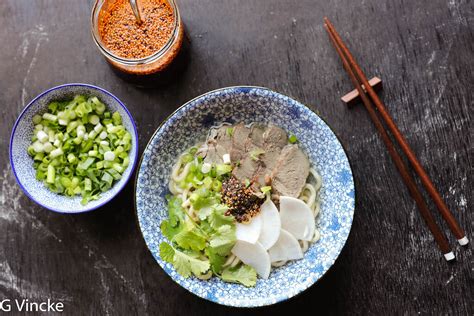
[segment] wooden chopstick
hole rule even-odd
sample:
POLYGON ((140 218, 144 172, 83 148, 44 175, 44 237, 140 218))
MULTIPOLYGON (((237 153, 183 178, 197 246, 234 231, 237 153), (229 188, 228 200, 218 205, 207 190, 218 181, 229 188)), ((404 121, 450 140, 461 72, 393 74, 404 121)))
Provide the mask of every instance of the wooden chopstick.
POLYGON ((419 176, 424 187, 436 205, 443 218, 458 241, 461 246, 467 245, 469 241, 464 232, 446 205, 427 174, 391 117, 383 104, 374 90, 368 82, 367 78, 342 40, 332 24, 327 18, 324 18, 327 29, 333 36, 335 42, 346 57, 349 64, 354 69, 355 73, 361 82, 366 88, 368 94, 372 100, 390 131, 410 162, 415 171, 419 176))
POLYGON ((385 130, 382 123, 376 113, 373 105, 358 81, 347 60, 337 43, 333 35, 325 23, 325 27, 333 44, 343 63, 344 68, 346 69, 352 82, 358 91, 361 98, 372 120, 380 134, 403 180, 416 203, 420 212, 446 260, 450 260, 454 259, 454 255, 450 248, 448 241, 443 233, 436 223, 435 219, 429 210, 424 200, 413 179, 410 175, 407 169, 389 136, 385 130))

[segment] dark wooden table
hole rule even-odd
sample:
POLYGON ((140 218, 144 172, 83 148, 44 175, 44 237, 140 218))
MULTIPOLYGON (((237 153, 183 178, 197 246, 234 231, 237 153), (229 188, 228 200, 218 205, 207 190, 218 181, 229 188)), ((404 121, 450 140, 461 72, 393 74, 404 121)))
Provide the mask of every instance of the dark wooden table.
POLYGON ((472 246, 464 249, 454 246, 457 261, 448 265, 442 258, 362 105, 349 111, 338 98, 352 87, 322 26, 323 15, 331 18, 368 74, 380 76, 385 84, 382 98, 448 204, 473 240, 473 179, 474 41, 474 10, 472 1, 448 0, 365 0, 310 1, 306 0, 244 1, 180 0, 179 5, 191 41, 189 63, 184 73, 169 85, 150 89, 139 89, 117 77, 108 66, 93 43, 90 33, 91 1, 2 0, 0 4, 0 98, 1 104, 0 145, 0 300, 27 298, 31 301, 51 300, 64 302, 66 314, 146 315, 215 315, 292 313, 305 310, 315 314, 431 314, 474 315, 474 271, 472 246), (336 263, 318 284, 294 299, 271 307, 253 310, 231 309, 198 298, 174 283, 154 261, 140 234, 133 205, 133 182, 109 205, 88 214, 67 216, 54 213, 40 207, 26 197, 15 182, 8 161, 8 141, 13 123, 24 106, 39 93, 53 86, 70 82, 84 82, 98 85, 114 93, 127 104, 138 124, 141 152, 160 121, 186 101, 215 88, 241 84, 265 86, 298 99, 317 111, 333 128, 346 148, 353 168, 357 190, 357 204, 352 230, 347 243, 336 263))

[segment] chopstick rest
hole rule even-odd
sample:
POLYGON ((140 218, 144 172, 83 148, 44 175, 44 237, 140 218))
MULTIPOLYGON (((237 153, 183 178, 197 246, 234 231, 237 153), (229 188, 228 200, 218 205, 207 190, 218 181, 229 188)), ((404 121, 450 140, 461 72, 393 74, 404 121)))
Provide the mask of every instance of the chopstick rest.
MULTIPOLYGON (((357 89, 354 89, 341 97, 341 100, 345 103, 350 107, 354 107, 357 103, 361 102, 361 98, 357 89)), ((369 80, 369 83, 373 89, 377 92, 383 89, 382 81, 379 77, 374 77, 369 80)), ((366 92, 366 88, 362 85, 363 90, 366 92)))

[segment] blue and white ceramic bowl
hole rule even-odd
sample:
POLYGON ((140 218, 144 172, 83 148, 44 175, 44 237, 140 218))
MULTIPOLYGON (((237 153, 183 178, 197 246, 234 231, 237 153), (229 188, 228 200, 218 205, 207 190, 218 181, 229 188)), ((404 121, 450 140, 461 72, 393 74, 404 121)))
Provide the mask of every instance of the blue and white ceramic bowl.
POLYGON ((151 139, 143 154, 136 181, 136 205, 139 224, 146 243, 157 262, 174 281, 198 296, 223 305, 243 307, 253 307, 273 304, 291 298, 314 284, 332 265, 341 251, 349 234, 352 222, 355 202, 355 194, 353 178, 348 159, 336 136, 325 122, 306 106, 288 97, 264 88, 254 87, 229 87, 209 92, 190 101, 180 108, 159 127, 151 139), (296 135, 301 145, 309 156, 312 166, 318 170, 324 180, 321 195, 321 210, 317 222, 322 238, 310 247, 302 260, 294 261, 282 267, 273 269, 268 280, 258 279, 256 287, 248 288, 238 284, 226 283, 217 278, 205 281, 194 278, 182 278, 170 264, 163 261, 159 255, 159 244, 166 239, 160 232, 160 224, 167 216, 165 195, 169 193, 167 185, 171 167, 174 163, 177 156, 200 139, 204 139, 210 127, 225 122, 243 122, 247 123, 256 122, 273 123, 296 135))
POLYGON ((76 83, 54 87, 44 92, 32 100, 24 109, 14 125, 10 141, 10 162, 17 181, 22 189, 33 201, 50 210, 62 213, 79 213, 93 210, 107 203, 121 191, 131 176, 138 160, 138 133, 131 114, 120 100, 109 92, 101 88, 92 85, 76 83), (81 205, 81 196, 69 197, 53 193, 40 181, 36 180, 32 159, 26 151, 31 142, 34 126, 32 119, 34 115, 46 112, 47 106, 51 101, 71 99, 78 94, 89 96, 95 96, 105 104, 107 109, 113 112, 117 111, 121 114, 124 127, 132 134, 132 147, 129 153, 130 157, 130 162, 121 179, 113 185, 111 189, 101 194, 98 200, 91 201, 85 205, 81 205))

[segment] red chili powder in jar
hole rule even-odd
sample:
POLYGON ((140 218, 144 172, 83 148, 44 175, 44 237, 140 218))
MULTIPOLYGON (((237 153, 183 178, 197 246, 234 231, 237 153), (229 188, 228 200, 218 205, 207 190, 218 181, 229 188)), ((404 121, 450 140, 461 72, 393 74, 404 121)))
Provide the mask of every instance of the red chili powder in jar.
POLYGON ((151 55, 157 52, 168 42, 172 35, 175 25, 175 18, 174 11, 170 4, 165 0, 139 0, 138 5, 140 9, 142 23, 138 24, 132 10, 128 0, 118 0, 100 12, 98 27, 99 34, 105 47, 114 54, 123 58, 132 59, 140 59, 151 55))

